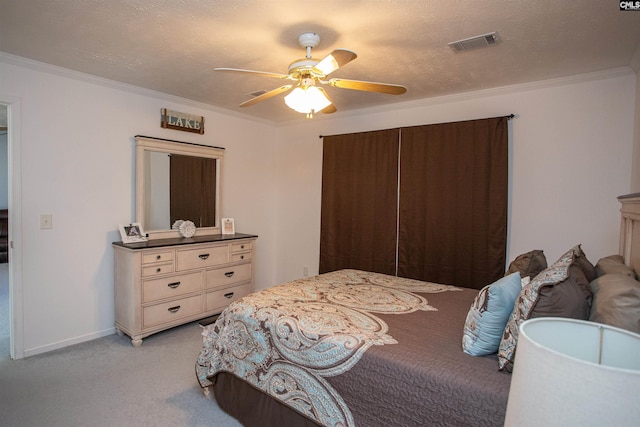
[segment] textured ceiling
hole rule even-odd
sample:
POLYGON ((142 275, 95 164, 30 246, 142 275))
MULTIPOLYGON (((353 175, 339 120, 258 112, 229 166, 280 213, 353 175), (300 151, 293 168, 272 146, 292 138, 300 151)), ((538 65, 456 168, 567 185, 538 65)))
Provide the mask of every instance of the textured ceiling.
POLYGON ((288 64, 306 53, 297 43, 297 36, 304 32, 317 32, 322 39, 313 56, 319 59, 337 47, 356 51, 359 58, 333 73, 331 77, 401 84, 408 88, 407 94, 396 96, 326 87, 339 112, 386 104, 509 85, 628 66, 640 48, 640 12, 619 11, 619 1, 609 0, 331 0, 327 1, 285 0, 0 0, 0 51, 201 102, 277 122, 305 117, 285 107, 281 95, 246 108, 237 105, 250 98, 250 93, 277 88, 283 83, 274 78, 213 72, 217 66, 286 73, 288 64), (496 31, 501 42, 493 46, 457 53, 448 47, 448 42, 496 31))

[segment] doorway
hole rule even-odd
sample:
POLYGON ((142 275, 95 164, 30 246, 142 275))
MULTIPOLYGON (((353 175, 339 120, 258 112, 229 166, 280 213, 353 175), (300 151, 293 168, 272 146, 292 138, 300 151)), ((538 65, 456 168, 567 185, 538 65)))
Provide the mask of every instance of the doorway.
POLYGON ((7 192, 8 230, 8 257, 9 263, 0 263, 0 280, 5 280, 8 297, 5 307, 9 307, 5 310, 0 308, 0 321, 2 325, 0 331, 0 359, 8 358, 19 359, 24 358, 23 315, 22 278, 22 235, 15 232, 22 229, 21 210, 22 203, 21 194, 21 120, 22 102, 20 98, 0 93, 0 127, 4 129, 0 134, 0 138, 6 139, 6 159, 3 163, 0 158, 0 170, 7 175, 3 184, 0 177, 0 186, 5 186, 3 190, 7 192), (1 278, 4 266, 4 275, 5 279, 1 278), (8 344, 8 353, 6 350, 8 344))
POLYGON ((8 212, 9 202, 8 191, 9 187, 8 182, 8 114, 8 109, 6 105, 0 105, 0 360, 4 360, 10 358, 10 305, 8 255, 9 250, 8 235, 8 212))

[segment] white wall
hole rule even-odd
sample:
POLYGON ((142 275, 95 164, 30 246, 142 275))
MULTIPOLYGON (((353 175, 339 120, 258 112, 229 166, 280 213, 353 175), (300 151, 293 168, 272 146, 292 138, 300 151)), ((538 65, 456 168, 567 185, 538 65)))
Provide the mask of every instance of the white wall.
POLYGON ((512 125, 511 217, 508 258, 512 259, 520 253, 537 248, 544 250, 550 263, 575 244, 581 243, 587 255, 594 263, 601 257, 618 252, 619 206, 616 197, 630 192, 634 120, 635 75, 629 68, 609 72, 507 88, 447 97, 356 112, 342 112, 300 123, 290 123, 279 128, 277 165, 278 179, 278 237, 277 282, 302 277, 303 266, 308 266, 311 274, 317 274, 319 253, 322 140, 318 136, 387 128, 464 120, 515 114, 512 125))
POLYGON ((22 229, 13 231, 21 233, 22 275, 24 330, 24 354, 28 356, 113 332, 114 311, 113 294, 113 254, 111 242, 120 240, 116 225, 135 220, 133 138, 138 134, 226 147, 222 179, 223 215, 235 218, 237 231, 257 234, 256 287, 261 288, 271 284, 275 275, 274 218, 275 183, 273 177, 276 129, 270 125, 225 114, 188 101, 116 85, 86 76, 74 75, 85 79, 70 78, 58 69, 16 58, 0 57, 0 102, 9 99, 21 99, 22 197, 22 229), (160 111, 162 107, 205 116, 205 135, 200 135, 160 128, 160 111), (39 230, 39 216, 43 213, 53 214, 53 230, 39 230))

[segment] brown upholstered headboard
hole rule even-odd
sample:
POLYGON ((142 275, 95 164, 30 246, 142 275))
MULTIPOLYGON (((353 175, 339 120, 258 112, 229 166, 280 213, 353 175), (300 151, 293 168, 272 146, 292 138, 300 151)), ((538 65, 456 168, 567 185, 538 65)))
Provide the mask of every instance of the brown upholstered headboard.
POLYGON ((619 253, 624 257, 625 263, 633 268, 636 274, 640 273, 640 193, 636 193, 617 197, 621 204, 621 220, 620 243, 619 253))

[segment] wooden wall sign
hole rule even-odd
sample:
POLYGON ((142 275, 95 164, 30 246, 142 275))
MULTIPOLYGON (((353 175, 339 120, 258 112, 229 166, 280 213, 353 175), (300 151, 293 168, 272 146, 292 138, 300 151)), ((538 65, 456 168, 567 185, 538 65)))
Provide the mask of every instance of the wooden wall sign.
POLYGON ((197 116, 170 110, 163 108, 161 111, 161 127, 164 128, 172 129, 190 132, 204 134, 204 116, 197 116))

